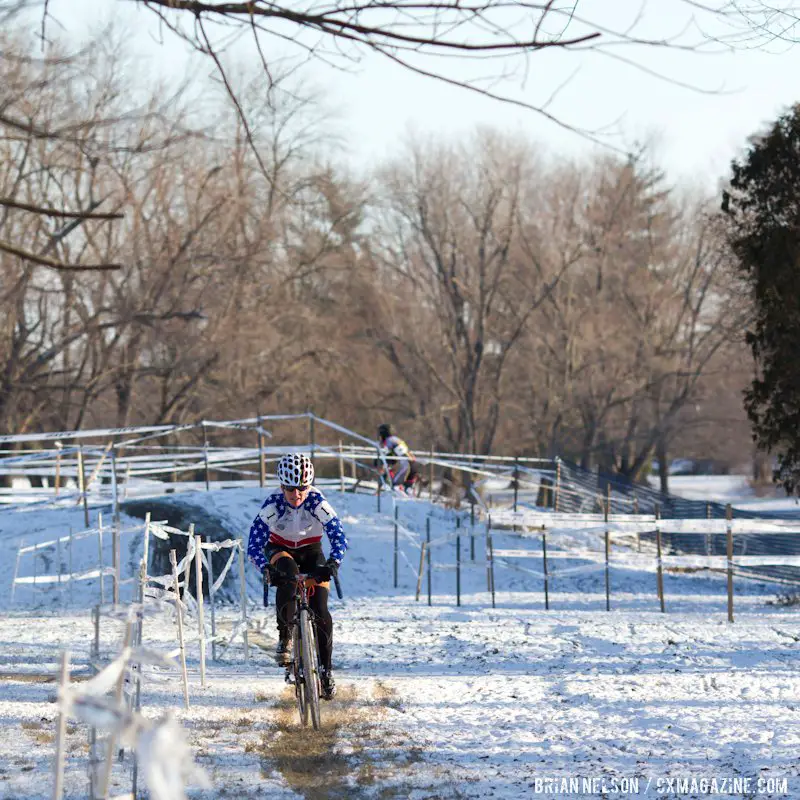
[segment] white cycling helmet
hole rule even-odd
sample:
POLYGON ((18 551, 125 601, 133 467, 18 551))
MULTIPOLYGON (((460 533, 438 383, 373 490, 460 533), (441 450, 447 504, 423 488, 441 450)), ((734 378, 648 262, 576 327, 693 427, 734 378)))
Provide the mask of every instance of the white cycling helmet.
POLYGON ((277 476, 282 486, 290 487, 308 487, 313 483, 315 474, 313 465, 311 461, 306 455, 293 453, 284 455, 279 461, 277 471, 277 476))

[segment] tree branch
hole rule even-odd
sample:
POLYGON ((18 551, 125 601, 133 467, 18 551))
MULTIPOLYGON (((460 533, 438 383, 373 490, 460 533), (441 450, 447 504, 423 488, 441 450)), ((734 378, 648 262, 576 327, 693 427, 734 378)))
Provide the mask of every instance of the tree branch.
POLYGON ((23 203, 7 198, 0 197, 0 206, 17 209, 52 217, 75 219, 92 219, 105 220, 124 219, 124 214, 117 212, 97 213, 86 211, 71 212, 36 206, 23 203))
POLYGON ((122 264, 77 265, 66 264, 43 256, 39 256, 24 250, 15 247, 3 241, 0 241, 0 250, 40 265, 59 270, 70 271, 104 271, 122 269, 122 264))

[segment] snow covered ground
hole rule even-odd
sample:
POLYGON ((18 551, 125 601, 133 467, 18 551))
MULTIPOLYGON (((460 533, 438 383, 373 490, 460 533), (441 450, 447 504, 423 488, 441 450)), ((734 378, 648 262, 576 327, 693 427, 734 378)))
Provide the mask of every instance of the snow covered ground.
MULTIPOLYGON (((189 645, 191 710, 184 712, 178 672, 160 679, 149 669, 142 685, 144 713, 156 717, 170 710, 184 726, 197 761, 208 773, 214 788, 189 790, 196 798, 331 798, 708 797, 800 797, 800 656, 799 608, 774 603, 778 587, 736 579, 736 622, 727 623, 725 576, 680 572, 665 575, 666 614, 660 614, 653 573, 612 567, 611 612, 607 612, 603 570, 568 572, 587 563, 558 559, 545 612, 542 580, 534 574, 497 569, 495 608, 487 591, 483 528, 475 528, 475 562, 470 561, 470 527, 461 527, 461 606, 456 606, 455 514, 421 500, 398 499, 401 527, 398 589, 393 587, 393 507, 384 496, 380 515, 374 497, 327 492, 343 520, 352 546, 341 572, 345 600, 333 600, 338 698, 325 706, 321 734, 297 728, 292 696, 271 656, 275 640, 273 608, 261 609, 258 575, 249 567, 248 582, 252 604, 250 664, 245 663, 240 640, 208 665, 208 688, 200 688, 198 645, 189 645), (430 514, 432 540, 448 539, 434 548, 431 606, 424 576, 420 601, 414 599, 420 546, 430 514)), ((11 606, 9 590, 19 536, 31 543, 84 527, 81 509, 0 510, 0 539, 7 551, 0 568, 0 798, 50 798, 56 712, 53 681, 62 649, 69 648, 75 680, 88 676, 92 624, 89 610, 99 596, 96 579, 73 586, 21 587, 11 606)), ((264 495, 258 488, 187 494, 173 499, 233 534, 245 535, 264 495)), ((87 727, 70 724, 65 796, 87 797, 87 727)), ((174 622, 166 616, 145 621, 144 642, 168 650, 176 644, 174 622)), ((101 661, 119 650, 123 624, 105 617, 101 637, 101 661)), ((534 547, 534 557, 518 562, 540 570, 536 543, 495 531, 494 548, 534 547)), ((127 574, 133 575, 141 544, 134 529, 123 543, 127 574)), ((602 539, 566 534, 547 543, 553 549, 568 542, 601 549, 602 539)), ((115 764, 114 793, 130 792, 130 762, 115 764)), ((90 560, 96 538, 73 542, 75 563, 90 560)), ((231 627, 239 610, 232 607, 218 615, 221 628, 231 627)), ((29 575, 33 562, 22 559, 19 575, 29 575)), ((123 526, 141 526, 141 519, 123 517, 123 526)))
MULTIPOLYGON (((795 514, 800 510, 800 500, 795 497, 785 497, 781 491, 772 487, 763 487, 760 494, 753 488, 747 475, 736 474, 732 475, 684 476, 669 476, 669 493, 688 499, 703 501, 715 501, 721 503, 730 503, 736 508, 753 511, 788 512, 795 514)), ((659 480, 651 476, 649 482, 655 489, 659 487, 659 480)))

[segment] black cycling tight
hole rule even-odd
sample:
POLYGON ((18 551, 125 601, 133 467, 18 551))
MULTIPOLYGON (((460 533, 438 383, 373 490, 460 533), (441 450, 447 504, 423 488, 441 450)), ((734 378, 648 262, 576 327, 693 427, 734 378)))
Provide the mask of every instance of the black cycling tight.
MULTIPOLYGON (((293 578, 301 572, 313 575, 316 567, 324 565, 325 560, 321 547, 312 545, 297 549, 269 546, 266 554, 273 568, 273 582, 276 587, 277 626, 280 632, 288 631, 293 621, 296 613, 296 598, 293 578)), ((309 604, 315 621, 320 664, 327 670, 331 669, 333 634, 333 623, 328 607, 329 588, 327 584, 319 584, 310 589, 309 604)))

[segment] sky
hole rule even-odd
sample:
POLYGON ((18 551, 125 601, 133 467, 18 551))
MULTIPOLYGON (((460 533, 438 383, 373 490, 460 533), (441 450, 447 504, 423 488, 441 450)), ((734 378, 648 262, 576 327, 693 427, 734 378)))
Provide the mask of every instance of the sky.
MULTIPOLYGON (((602 138, 610 145, 626 150, 637 143, 648 142, 671 180, 712 190, 727 176, 731 159, 742 153, 748 137, 800 98, 800 47, 776 43, 767 46, 727 48, 712 45, 705 53, 625 45, 599 51, 568 52, 548 51, 530 56, 525 73, 506 79, 496 87, 523 102, 541 104, 556 93, 547 111, 566 123, 589 132, 604 131, 602 138), (637 63, 641 69, 620 62, 615 55, 637 63), (663 81, 650 72, 668 76, 663 81)), ((597 150, 598 145, 532 111, 485 98, 465 90, 413 74, 377 55, 368 55, 356 63, 339 61, 339 69, 317 59, 302 66, 303 84, 317 88, 335 114, 344 153, 357 168, 365 168, 394 153, 411 132, 458 138, 480 125, 493 125, 526 136, 550 154, 579 157, 597 150)), ((187 46, 159 27, 153 14, 133 5, 132 0, 50 0, 50 14, 68 35, 78 37, 113 18, 124 24, 131 43, 159 72, 180 76, 191 70, 214 72, 212 63, 187 56, 187 46)), ((702 38, 700 31, 722 34, 729 32, 717 19, 697 18, 687 0, 582 0, 578 8, 583 15, 617 30, 628 29, 646 37, 674 37, 684 45, 702 38)), ((454 78, 484 77, 497 71, 493 66, 452 60, 446 68, 454 78)), ((229 49, 228 58, 241 64, 258 63, 258 56, 248 39, 240 40, 229 49)), ((274 41, 267 42, 268 57, 287 57, 291 51, 274 41)))

